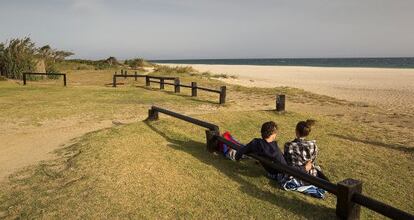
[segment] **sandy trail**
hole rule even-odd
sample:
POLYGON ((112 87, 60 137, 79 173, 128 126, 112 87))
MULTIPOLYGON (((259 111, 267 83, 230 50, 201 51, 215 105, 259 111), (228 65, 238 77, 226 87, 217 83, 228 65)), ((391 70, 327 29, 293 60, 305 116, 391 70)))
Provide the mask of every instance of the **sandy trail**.
MULTIPOLYGON (((222 80, 228 83, 252 87, 269 87, 286 86, 299 88, 316 93, 350 101, 362 102, 380 106, 395 111, 411 114, 414 104, 414 69, 365 68, 314 67, 278 66, 227 65, 215 65, 193 64, 191 66, 202 72, 209 71, 213 73, 222 73, 237 76, 237 79, 228 78, 222 80)), ((178 64, 181 66, 189 66, 186 64, 178 64)), ((177 64, 167 64, 175 67, 177 64)))
POLYGON ((47 160, 56 157, 54 150, 72 143, 74 139, 80 137, 86 133, 114 126, 114 122, 110 120, 107 120, 99 122, 91 122, 74 118, 43 122, 41 126, 37 127, 26 127, 10 124, 2 123, 0 127, 0 181, 6 180, 7 176, 20 169, 26 166, 31 165, 43 160, 47 160))

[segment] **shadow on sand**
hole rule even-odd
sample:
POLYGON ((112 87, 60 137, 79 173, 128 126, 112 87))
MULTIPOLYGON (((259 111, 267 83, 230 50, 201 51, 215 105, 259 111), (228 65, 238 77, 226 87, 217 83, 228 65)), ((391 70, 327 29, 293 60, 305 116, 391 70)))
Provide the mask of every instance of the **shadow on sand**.
MULTIPOLYGON (((335 219, 336 217, 334 209, 316 204, 309 203, 298 198, 292 198, 286 197, 283 193, 277 194, 258 188, 258 187, 250 182, 245 180, 242 176, 257 177, 263 175, 263 171, 260 173, 261 167, 253 168, 255 167, 249 167, 246 169, 232 161, 230 161, 221 156, 208 153, 205 148, 205 143, 194 141, 186 141, 175 139, 160 130, 153 125, 149 121, 145 121, 146 125, 155 132, 164 138, 170 143, 168 146, 174 149, 186 152, 196 158, 203 163, 214 167, 228 177, 240 184, 240 190, 244 193, 246 193, 251 196, 267 202, 299 215, 307 219, 335 219)), ((278 187, 276 183, 270 180, 270 184, 275 187, 278 187)))

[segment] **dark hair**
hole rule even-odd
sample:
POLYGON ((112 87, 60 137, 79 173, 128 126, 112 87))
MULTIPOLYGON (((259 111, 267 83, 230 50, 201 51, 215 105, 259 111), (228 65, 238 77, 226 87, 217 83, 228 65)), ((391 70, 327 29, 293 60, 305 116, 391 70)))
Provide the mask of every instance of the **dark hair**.
POLYGON ((311 131, 311 127, 316 123, 316 121, 311 119, 309 119, 305 121, 300 121, 296 126, 296 131, 300 137, 304 137, 308 136, 311 131))
POLYGON ((261 128, 261 135, 263 139, 265 139, 269 137, 274 133, 277 131, 278 127, 276 123, 272 121, 268 121, 263 124, 261 128))

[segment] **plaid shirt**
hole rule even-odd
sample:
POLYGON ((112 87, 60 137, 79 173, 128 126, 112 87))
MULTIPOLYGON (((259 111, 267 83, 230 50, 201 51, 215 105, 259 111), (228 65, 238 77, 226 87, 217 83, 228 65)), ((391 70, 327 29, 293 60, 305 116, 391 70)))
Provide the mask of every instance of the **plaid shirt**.
POLYGON ((303 166, 310 160, 314 166, 309 172, 309 174, 313 176, 317 176, 317 173, 319 168, 315 163, 318 152, 318 148, 315 140, 308 141, 303 138, 297 138, 291 142, 289 142, 285 143, 284 150, 284 156, 288 165, 293 166, 303 166))

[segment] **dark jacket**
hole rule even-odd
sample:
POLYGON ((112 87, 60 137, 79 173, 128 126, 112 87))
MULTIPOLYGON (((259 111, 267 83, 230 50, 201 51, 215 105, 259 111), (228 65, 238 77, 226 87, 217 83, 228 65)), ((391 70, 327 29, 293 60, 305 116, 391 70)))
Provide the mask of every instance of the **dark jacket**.
MULTIPOLYGON (((255 138, 249 143, 237 151, 235 158, 238 161, 242 156, 244 154, 254 153, 258 155, 266 158, 274 162, 278 162, 287 165, 286 161, 283 155, 278 146, 277 142, 274 141, 270 143, 263 139, 259 138, 255 138)), ((275 176, 279 182, 280 182, 287 178, 287 176, 268 166, 262 163, 262 165, 267 172, 272 176, 275 176)), ((296 166, 296 170, 297 169, 301 171, 306 172, 304 166, 296 166)))

